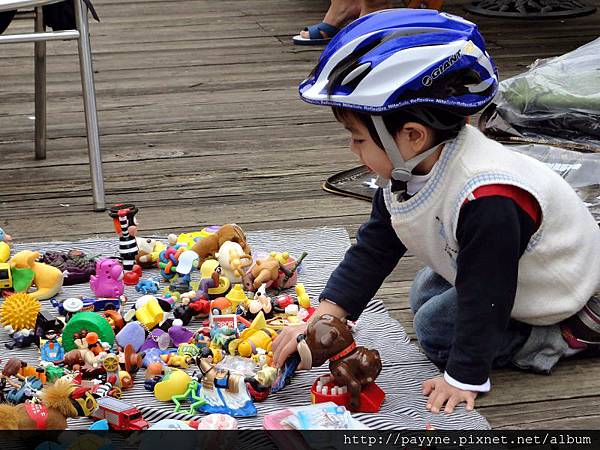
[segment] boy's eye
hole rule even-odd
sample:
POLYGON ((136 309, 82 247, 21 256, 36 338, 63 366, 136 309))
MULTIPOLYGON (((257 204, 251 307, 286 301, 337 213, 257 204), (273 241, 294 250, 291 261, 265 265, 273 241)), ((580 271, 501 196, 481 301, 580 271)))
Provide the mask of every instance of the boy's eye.
POLYGON ((356 144, 361 144, 365 141, 362 139, 353 139, 353 143, 356 144))

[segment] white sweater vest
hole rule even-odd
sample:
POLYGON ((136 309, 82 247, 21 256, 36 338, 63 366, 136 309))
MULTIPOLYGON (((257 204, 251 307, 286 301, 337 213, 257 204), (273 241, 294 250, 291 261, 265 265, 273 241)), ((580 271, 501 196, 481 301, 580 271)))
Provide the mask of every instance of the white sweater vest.
POLYGON ((407 201, 399 202, 388 186, 384 190, 385 203, 390 213, 393 227, 406 248, 454 286, 456 275, 456 260, 459 250, 456 231, 460 209, 468 195, 480 186, 492 184, 514 185, 529 192, 537 199, 542 211, 542 222, 519 261, 518 284, 514 306, 511 315, 514 319, 534 325, 548 325, 557 323, 579 311, 600 285, 600 230, 586 207, 568 183, 544 164, 532 158, 512 151, 485 136, 475 128, 467 125, 455 140, 445 146, 428 182, 419 192, 407 201))

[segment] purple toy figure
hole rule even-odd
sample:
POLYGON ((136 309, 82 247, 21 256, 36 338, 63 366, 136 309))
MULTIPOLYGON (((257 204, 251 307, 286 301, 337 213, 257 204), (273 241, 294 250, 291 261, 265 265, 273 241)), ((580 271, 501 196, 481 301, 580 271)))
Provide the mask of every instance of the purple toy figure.
POLYGON ((124 291, 123 274, 123 269, 119 261, 115 259, 105 258, 97 261, 96 264, 96 275, 90 277, 90 286, 96 297, 116 298, 122 295, 124 291))

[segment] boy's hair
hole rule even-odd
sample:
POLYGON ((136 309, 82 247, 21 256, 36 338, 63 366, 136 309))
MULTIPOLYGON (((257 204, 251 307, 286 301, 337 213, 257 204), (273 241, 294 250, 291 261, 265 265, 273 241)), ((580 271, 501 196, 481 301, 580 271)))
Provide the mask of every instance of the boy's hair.
MULTIPOLYGON (((389 133, 393 136, 409 122, 416 122, 428 127, 434 131, 434 141, 435 145, 456 137, 467 121, 466 117, 457 115, 438 108, 430 108, 410 109, 406 108, 382 116, 385 125, 389 133)), ((341 122, 351 117, 355 118, 367 128, 372 139, 383 150, 383 145, 376 130, 370 115, 366 113, 346 108, 334 106, 332 110, 336 120, 341 122)))

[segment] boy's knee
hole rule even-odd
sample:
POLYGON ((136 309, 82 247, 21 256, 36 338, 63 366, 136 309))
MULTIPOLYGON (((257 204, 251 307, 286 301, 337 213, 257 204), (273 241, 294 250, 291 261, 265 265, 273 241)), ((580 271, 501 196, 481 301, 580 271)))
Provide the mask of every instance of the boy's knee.
POLYGON ((435 314, 434 308, 422 307, 415 313, 413 323, 415 333, 420 346, 429 359, 436 365, 441 366, 446 364, 450 350, 449 345, 448 336, 441 336, 447 334, 446 330, 435 329, 435 321, 431 314, 435 314))

